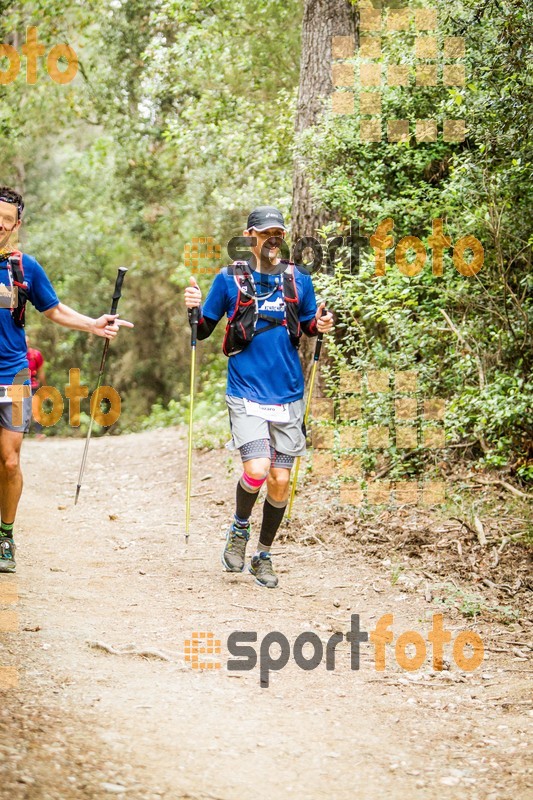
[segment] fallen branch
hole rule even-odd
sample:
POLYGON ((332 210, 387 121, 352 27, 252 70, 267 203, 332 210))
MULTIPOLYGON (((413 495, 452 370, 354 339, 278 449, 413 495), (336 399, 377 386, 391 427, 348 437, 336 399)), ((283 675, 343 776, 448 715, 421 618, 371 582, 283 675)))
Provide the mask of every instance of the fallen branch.
POLYGON ((465 521, 460 518, 452 517, 450 517, 450 519, 455 520, 461 523, 462 527, 463 526, 473 534, 477 537, 477 532, 465 521))
POLYGON ((513 645, 521 647, 525 647, 528 649, 533 649, 532 645, 526 642, 504 640, 505 644, 513 645))
POLYGON ((143 649, 137 649, 134 645, 129 645, 117 648, 107 644, 105 642, 93 641, 87 641, 87 645, 92 649, 100 650, 113 655, 130 655, 142 658, 150 658, 162 660, 170 663, 173 659, 161 651, 149 648, 143 649))
POLYGON ((482 522, 478 516, 474 516, 474 527, 475 527, 479 543, 483 547, 487 545, 487 540, 482 522))
MULTIPOLYGON (((506 699, 496 704, 506 706, 518 706, 516 705, 523 706, 521 705, 528 706, 533 706, 533 701, 529 700, 517 700, 515 701, 506 699)), ((502 700, 499 697, 498 700, 502 700)))
POLYGON ((485 485, 500 485, 509 491, 517 496, 522 497, 527 499, 531 499, 532 495, 523 492, 518 489, 511 484, 501 479, 491 480, 484 480, 480 478, 476 477, 476 482, 485 485))
POLYGON ((306 534, 298 540, 301 544, 308 541, 313 541, 317 544, 325 544, 325 543, 321 538, 314 534, 306 534))
POLYGON ((489 588, 504 591, 510 596, 514 596, 518 591, 518 588, 515 592, 512 587, 507 584, 497 584, 487 578, 483 578, 482 583, 489 588))

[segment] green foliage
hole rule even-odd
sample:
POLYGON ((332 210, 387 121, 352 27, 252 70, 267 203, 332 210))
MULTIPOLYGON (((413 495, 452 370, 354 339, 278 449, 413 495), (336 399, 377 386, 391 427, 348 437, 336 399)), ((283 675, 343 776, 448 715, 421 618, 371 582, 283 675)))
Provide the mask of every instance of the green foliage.
POLYGON ((496 615, 497 619, 506 625, 516 621, 520 616, 518 611, 510 606, 491 606, 486 603, 484 599, 479 593, 466 591, 462 589, 458 589, 454 584, 447 583, 442 586, 443 595, 435 599, 435 603, 443 606, 447 609, 457 609, 465 618, 475 620, 484 614, 496 615))
MULTIPOLYGON (((527 139, 531 128, 531 74, 526 57, 532 9, 513 0, 453 0, 439 7, 438 47, 448 35, 466 37, 466 87, 383 87, 383 119, 425 119, 466 119, 469 135, 464 143, 369 143, 359 140, 359 116, 325 115, 319 124, 293 141, 303 4, 298 0, 185 0, 61 2, 51 0, 0 3, 2 40, 21 46, 27 25, 37 25, 44 46, 67 40, 79 54, 80 72, 71 85, 59 87, 48 78, 42 58, 37 85, 28 86, 22 76, 0 90, 0 175, 25 193, 27 204, 22 247, 43 262, 63 301, 94 317, 107 310, 117 266, 130 266, 120 311, 137 326, 121 335, 110 351, 108 380, 121 394, 124 412, 115 430, 134 430, 151 410, 147 424, 175 424, 186 420, 189 373, 189 332, 181 294, 190 274, 181 254, 192 237, 211 236, 222 245, 241 230, 250 206, 271 201, 290 214, 293 155, 303 158, 315 197, 331 214, 323 235, 330 239, 357 217, 368 237, 387 216, 393 218, 395 246, 404 235, 419 236, 429 253, 423 272, 409 279, 399 272, 391 249, 385 278, 374 276, 374 255, 368 241, 357 274, 337 266, 335 274, 316 276, 317 287, 337 313, 339 324, 323 373, 332 393, 340 368, 417 369, 422 395, 446 397, 448 444, 467 445, 483 466, 511 467, 524 482, 532 477, 531 371, 532 281, 530 246, 531 156, 527 139), (485 263, 476 277, 460 276, 446 251, 443 277, 433 276, 429 242, 434 218, 441 218, 452 243, 469 234, 483 243, 485 263)), ((93 391, 101 348, 82 334, 60 330, 30 311, 28 332, 47 360, 48 383, 63 387, 73 366, 93 391)), ((205 440, 223 440, 221 330, 200 347, 197 412, 214 420, 205 440)), ((385 61, 413 65, 415 29, 383 36, 385 61)), ((435 467, 419 449, 406 458, 392 447, 392 479, 435 467)), ((369 402, 369 419, 380 421, 380 407, 369 402)), ((198 274, 199 284, 205 292, 211 279, 198 274)), ((369 468, 376 456, 366 453, 369 468)))
MULTIPOLYGON (((226 405, 224 401, 226 360, 224 356, 214 355, 206 359, 198 377, 198 382, 202 388, 194 397, 194 412, 193 416, 194 432, 194 447, 200 449, 220 448, 229 440, 230 434, 226 405)), ((172 399, 166 404, 160 402, 153 405, 150 413, 141 425, 141 429, 151 429, 179 425, 188 425, 190 420, 190 395, 186 394, 177 399, 172 399)))
MULTIPOLYGON (((273 0, 259 4, 246 0, 224 2, 157 0, 148 6, 142 1, 71 3, 67 12, 54 0, 8 4, 1 23, 4 40, 24 40, 25 25, 37 24, 42 42, 71 41, 80 58, 80 73, 68 87, 52 84, 41 62, 39 84, 30 87, 21 79, 0 90, 0 126, 4 138, 0 160, 1 179, 22 189, 28 199, 23 247, 41 261, 56 284, 61 300, 94 317, 107 310, 117 266, 129 266, 120 312, 137 326, 113 344, 109 379, 124 399, 120 427, 132 429, 156 402, 164 404, 188 391, 188 328, 181 295, 191 272, 182 262, 183 247, 192 237, 213 236, 223 247, 232 235, 240 234, 250 206, 274 202, 288 212, 291 194, 294 100, 299 70, 300 2, 273 0)), ((79 367, 88 386, 94 385, 99 355, 82 334, 61 332, 29 312, 30 336, 47 358, 50 383, 64 385, 70 367, 79 367)), ((202 355, 219 351, 220 335, 202 345, 202 355)), ((197 278, 204 291, 209 284, 202 275, 197 278)))
MULTIPOLYGON (((473 451, 486 466, 501 467, 511 464, 523 481, 530 477, 533 440, 531 371, 533 307, 530 241, 531 163, 527 140, 531 93, 527 66, 518 67, 527 42, 526 20, 531 16, 523 5, 510 2, 451 2, 439 13, 439 45, 445 36, 465 36, 467 87, 436 87, 382 88, 383 119, 408 119, 413 131, 415 119, 444 119, 465 117, 469 133, 464 143, 417 143, 414 138, 405 143, 367 143, 359 138, 359 114, 345 116, 325 115, 320 125, 305 132, 297 143, 297 153, 305 160, 315 196, 333 213, 335 221, 322 232, 329 237, 346 230, 349 220, 358 218, 367 241, 361 257, 361 270, 352 274, 338 265, 334 275, 319 275, 317 285, 339 316, 335 342, 331 348, 330 383, 342 367, 416 369, 425 395, 448 399, 447 443, 473 442, 473 451), (416 277, 405 277, 397 269, 392 249, 387 250, 387 276, 376 278, 373 252, 367 240, 386 217, 394 220, 394 244, 407 235, 419 236, 426 248, 426 265, 416 277), (454 267, 451 248, 445 252, 443 277, 433 276, 429 238, 435 218, 444 220, 444 232, 454 244, 465 235, 475 236, 484 246, 484 266, 475 276, 463 277, 454 267)), ((385 35, 382 61, 412 63, 415 31, 385 35)))

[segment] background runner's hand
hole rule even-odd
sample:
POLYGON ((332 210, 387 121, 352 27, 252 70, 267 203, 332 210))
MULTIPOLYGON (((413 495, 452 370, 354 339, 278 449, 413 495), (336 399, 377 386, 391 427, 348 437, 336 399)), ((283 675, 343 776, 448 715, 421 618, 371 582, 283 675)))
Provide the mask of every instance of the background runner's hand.
POLYGON ((319 306, 316 313, 317 326, 319 333, 326 333, 330 331, 333 327, 333 314, 329 311, 322 317, 322 311, 326 308, 326 304, 322 302, 319 306))
POLYGON ((125 320, 119 319, 119 315, 104 314, 99 318, 94 321, 93 333, 101 337, 112 339, 116 336, 119 331, 120 326, 131 328, 134 328, 133 323, 125 320))
POLYGON ((185 290, 184 297, 185 295, 185 304, 188 309, 199 307, 201 303, 201 291, 197 284, 195 279, 191 275, 190 280, 190 284, 185 290))

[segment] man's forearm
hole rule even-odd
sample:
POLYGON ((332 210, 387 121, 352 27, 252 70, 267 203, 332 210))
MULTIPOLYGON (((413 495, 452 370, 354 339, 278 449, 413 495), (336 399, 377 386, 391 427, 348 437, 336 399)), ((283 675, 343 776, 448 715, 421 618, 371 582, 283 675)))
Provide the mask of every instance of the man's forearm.
MULTIPOLYGON (((201 305, 199 308, 199 315, 197 331, 197 336, 198 340, 203 340, 209 337, 217 325, 219 320, 213 320, 213 319, 204 317, 201 305)), ((191 318, 191 309, 188 310, 189 322, 191 318)))
POLYGON ((52 321, 62 326, 70 329, 83 331, 89 333, 94 333, 95 324, 96 320, 84 315, 61 303, 58 305, 44 312, 45 316, 52 321))

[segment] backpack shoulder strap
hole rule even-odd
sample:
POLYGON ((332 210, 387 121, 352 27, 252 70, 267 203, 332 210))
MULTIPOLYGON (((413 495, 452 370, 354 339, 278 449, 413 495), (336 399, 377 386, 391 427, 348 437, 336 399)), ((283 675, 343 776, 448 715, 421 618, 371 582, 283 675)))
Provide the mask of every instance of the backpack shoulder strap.
POLYGON ((233 276, 239 292, 238 302, 242 304, 243 300, 240 295, 242 295, 248 300, 256 298, 256 289, 249 263, 246 261, 234 261, 228 268, 228 274, 233 276))
POLYGON ((226 356, 236 355, 244 350, 250 343, 254 337, 257 320, 257 295, 254 280, 248 262, 244 261, 236 261, 227 267, 228 276, 233 278, 237 287, 236 302, 230 315, 228 311, 228 320, 223 342, 223 351, 226 356))
POLYGON ((8 259, 8 263, 11 270, 14 284, 20 288, 24 288, 24 274, 22 252, 17 250, 10 252, 8 259))
POLYGON ((24 280, 23 255, 20 251, 13 251, 8 258, 8 263, 12 277, 13 285, 17 287, 17 294, 18 300, 17 307, 12 309, 11 313, 14 324, 20 328, 25 328, 25 318, 27 298, 27 286, 24 280))
POLYGON ((287 262, 287 267, 283 273, 283 281, 285 301, 291 303, 295 303, 299 305, 299 299, 296 279, 295 274, 295 266, 293 262, 287 262))
POLYGON ((299 313, 300 304, 295 273, 295 266, 293 262, 284 262, 288 264, 283 274, 283 290, 285 305, 285 311, 289 335, 294 346, 298 348, 302 334, 299 313))

